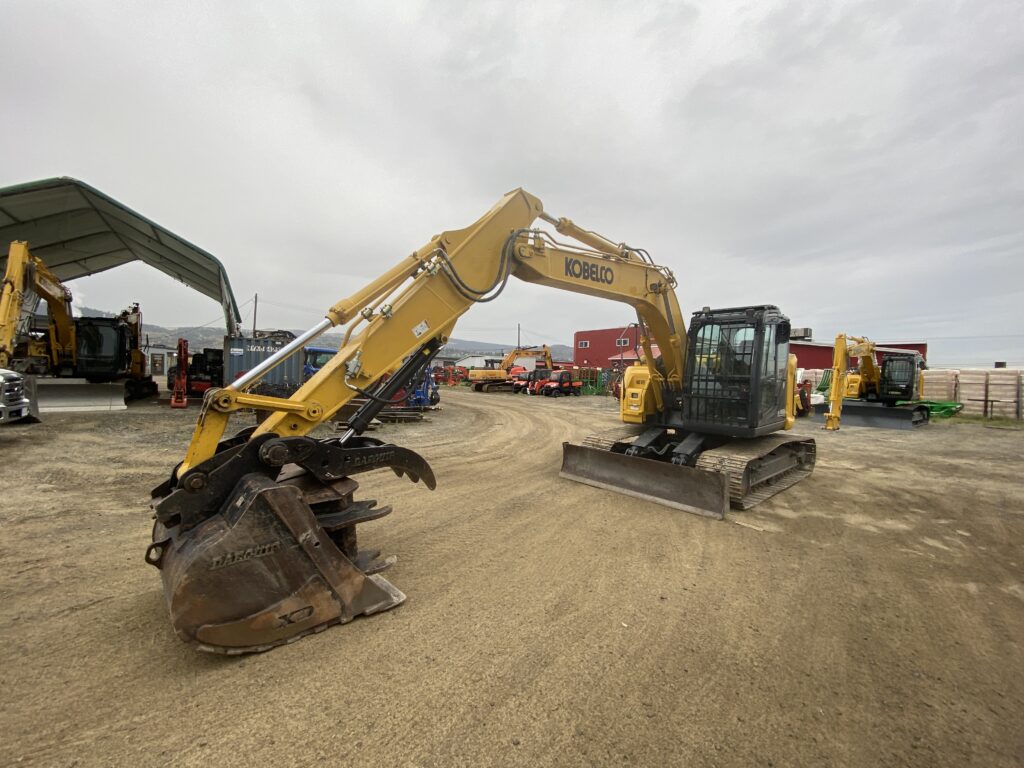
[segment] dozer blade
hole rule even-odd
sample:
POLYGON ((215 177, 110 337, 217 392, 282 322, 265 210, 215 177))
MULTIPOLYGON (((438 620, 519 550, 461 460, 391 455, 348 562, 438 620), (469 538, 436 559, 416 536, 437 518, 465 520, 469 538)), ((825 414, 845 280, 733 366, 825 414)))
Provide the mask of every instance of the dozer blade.
MULTIPOLYGON (((383 514, 352 504, 348 529, 327 533, 298 486, 279 484, 259 474, 248 474, 240 482, 220 513, 183 532, 177 527, 166 529, 158 521, 154 530, 154 543, 147 552, 147 561, 159 567, 172 624, 179 637, 202 650, 230 654, 263 651, 339 623, 392 608, 403 602, 406 596, 379 575, 366 575, 352 561, 362 562, 365 570, 380 570, 389 563, 376 566, 354 551, 354 523, 383 514)), ((323 521, 330 527, 345 521, 343 513, 334 512, 323 521)), ((342 496, 348 500, 356 483, 346 478, 342 496)), ((338 502, 328 502, 334 510, 338 502)))
POLYGON ((67 379, 44 377, 35 377, 36 395, 39 413, 46 414, 66 412, 99 412, 125 410, 125 382, 97 383, 89 383, 84 379, 67 379))
POLYGON ((563 446, 563 461, 560 473, 561 477, 708 517, 723 519, 729 507, 729 491, 727 475, 620 453, 577 445, 565 442, 563 446))
MULTIPOLYGON (((929 407, 923 403, 894 406, 889 406, 879 403, 854 401, 843 403, 840 418, 840 429, 844 426, 855 426, 875 428, 908 430, 928 423, 930 415, 929 407)), ((815 420, 824 422, 825 411, 820 414, 815 413, 815 420)))

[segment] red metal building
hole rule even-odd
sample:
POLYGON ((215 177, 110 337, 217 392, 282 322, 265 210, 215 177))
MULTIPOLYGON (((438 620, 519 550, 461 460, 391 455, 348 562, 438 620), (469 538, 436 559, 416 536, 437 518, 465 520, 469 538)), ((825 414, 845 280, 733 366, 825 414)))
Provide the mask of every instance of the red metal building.
MULTIPOLYGON (((817 369, 832 368, 833 344, 831 343, 802 340, 790 340, 790 352, 797 356, 799 368, 806 368, 817 369)), ((922 341, 906 342, 886 342, 880 341, 875 344, 883 348, 905 349, 918 352, 927 360, 927 342, 922 341)))
MULTIPOLYGON (((625 327, 577 331, 574 335, 574 365, 608 368, 616 367, 620 360, 623 365, 628 365, 637 359, 634 350, 639 344, 639 328, 634 324, 625 327)), ((830 368, 832 364, 832 342, 822 342, 806 340, 791 340, 790 351, 797 355, 799 368, 830 368)), ((876 346, 917 351, 927 360, 927 341, 898 342, 878 341, 876 346)))
POLYGON ((636 359, 634 349, 639 343, 639 328, 633 324, 625 327, 576 331, 574 335, 573 347, 574 351, 574 361, 575 366, 609 368, 615 366, 614 360, 621 358, 626 366, 636 359))

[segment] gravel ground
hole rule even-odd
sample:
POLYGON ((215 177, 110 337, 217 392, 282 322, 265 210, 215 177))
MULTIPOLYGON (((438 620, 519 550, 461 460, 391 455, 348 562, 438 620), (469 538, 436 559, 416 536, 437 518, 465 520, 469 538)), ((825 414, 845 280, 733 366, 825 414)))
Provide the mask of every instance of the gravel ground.
POLYGON ((559 479, 560 443, 616 426, 614 402, 600 398, 546 399, 443 391, 443 409, 421 424, 388 426, 376 434, 423 453, 440 481, 434 493, 383 471, 360 476, 360 497, 395 505, 394 515, 360 527, 362 541, 401 558, 387 577, 410 597, 404 605, 261 655, 227 658, 199 654, 176 639, 168 623, 157 572, 141 561, 149 537, 148 490, 163 479, 183 452, 196 414, 147 403, 115 415, 68 415, 0 429, 0 681, 0 763, 44 766, 269 765, 689 765, 1012 766, 1024 762, 1024 577, 1023 432, 968 424, 938 424, 910 433, 847 428, 831 435, 801 424, 818 442, 819 463, 813 477, 751 511, 717 522, 559 479))

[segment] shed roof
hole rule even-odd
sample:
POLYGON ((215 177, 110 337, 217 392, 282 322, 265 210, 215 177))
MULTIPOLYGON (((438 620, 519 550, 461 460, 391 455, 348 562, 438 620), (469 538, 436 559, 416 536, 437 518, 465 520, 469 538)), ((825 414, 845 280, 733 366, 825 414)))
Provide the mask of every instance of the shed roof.
POLYGON ((0 274, 6 267, 6 244, 14 240, 27 240, 33 254, 38 256, 63 282, 94 274, 134 261, 142 261, 220 303, 224 311, 226 327, 230 335, 236 333, 241 319, 225 269, 214 256, 87 184, 73 178, 59 177, 0 188, 0 265, 0 274))

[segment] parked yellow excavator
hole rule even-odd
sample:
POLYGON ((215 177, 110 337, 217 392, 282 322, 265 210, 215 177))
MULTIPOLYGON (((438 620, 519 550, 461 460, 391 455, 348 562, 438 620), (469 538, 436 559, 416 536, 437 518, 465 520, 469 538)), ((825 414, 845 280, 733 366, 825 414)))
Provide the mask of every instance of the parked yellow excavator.
POLYGON ((172 623, 179 637, 203 650, 231 654, 266 650, 335 624, 398 606, 406 597, 379 574, 394 560, 358 550, 356 525, 389 514, 390 507, 356 499, 356 474, 386 467, 433 490, 436 477, 426 460, 411 450, 362 435, 375 414, 392 399, 398 387, 427 366, 463 314, 477 302, 495 299, 510 278, 630 304, 638 314, 646 365, 631 368, 620 407, 625 433, 592 437, 582 445, 564 444, 561 476, 721 519, 730 505, 745 508, 808 476, 816 460, 814 440, 778 434, 793 425, 796 359, 789 352, 789 321, 774 305, 697 311, 688 334, 675 294, 676 278, 643 250, 612 241, 545 212, 540 200, 517 188, 468 228, 443 232, 362 289, 330 307, 322 321, 229 386, 208 392, 185 458, 152 494, 155 524, 145 560, 159 569, 172 623), (265 373, 331 327, 346 325, 339 352, 287 400, 246 392, 265 373), (354 398, 365 398, 341 435, 317 440, 307 434, 354 398), (264 422, 225 438, 230 414, 247 407, 274 412, 264 422), (578 243, 571 246, 532 226, 539 218, 578 243))
MULTIPOLYGON (((72 293, 47 267, 43 261, 31 253, 27 242, 15 241, 10 244, 3 282, 0 288, 0 368, 9 368, 21 374, 66 378, 73 377, 85 379, 78 392, 70 393, 69 387, 60 387, 54 397, 66 400, 69 392, 75 401, 87 407, 109 406, 111 399, 111 382, 119 382, 113 388, 119 393, 115 398, 123 408, 124 400, 157 395, 158 387, 146 370, 146 359, 142 347, 142 315, 136 303, 115 317, 72 317, 72 293), (36 307, 40 300, 47 304, 46 327, 37 327, 36 307)), ((34 413, 38 406, 33 402, 34 413)))
POLYGON ((485 392, 514 391, 514 383, 511 379, 513 375, 519 373, 522 369, 515 369, 517 361, 523 358, 533 358, 538 361, 536 367, 549 368, 553 367, 553 361, 547 344, 540 347, 518 347, 506 355, 497 369, 471 369, 468 373, 468 379, 472 386, 474 391, 485 392))
POLYGON ((924 386, 923 371, 925 367, 922 355, 916 351, 878 347, 871 339, 839 333, 836 337, 833 349, 833 365, 830 373, 829 394, 824 413, 825 429, 831 431, 839 430, 841 421, 849 425, 899 429, 909 429, 929 423, 930 407, 922 401, 924 386), (855 356, 858 361, 856 370, 852 370, 851 360, 855 356), (876 358, 877 353, 881 355, 881 364, 876 358))

